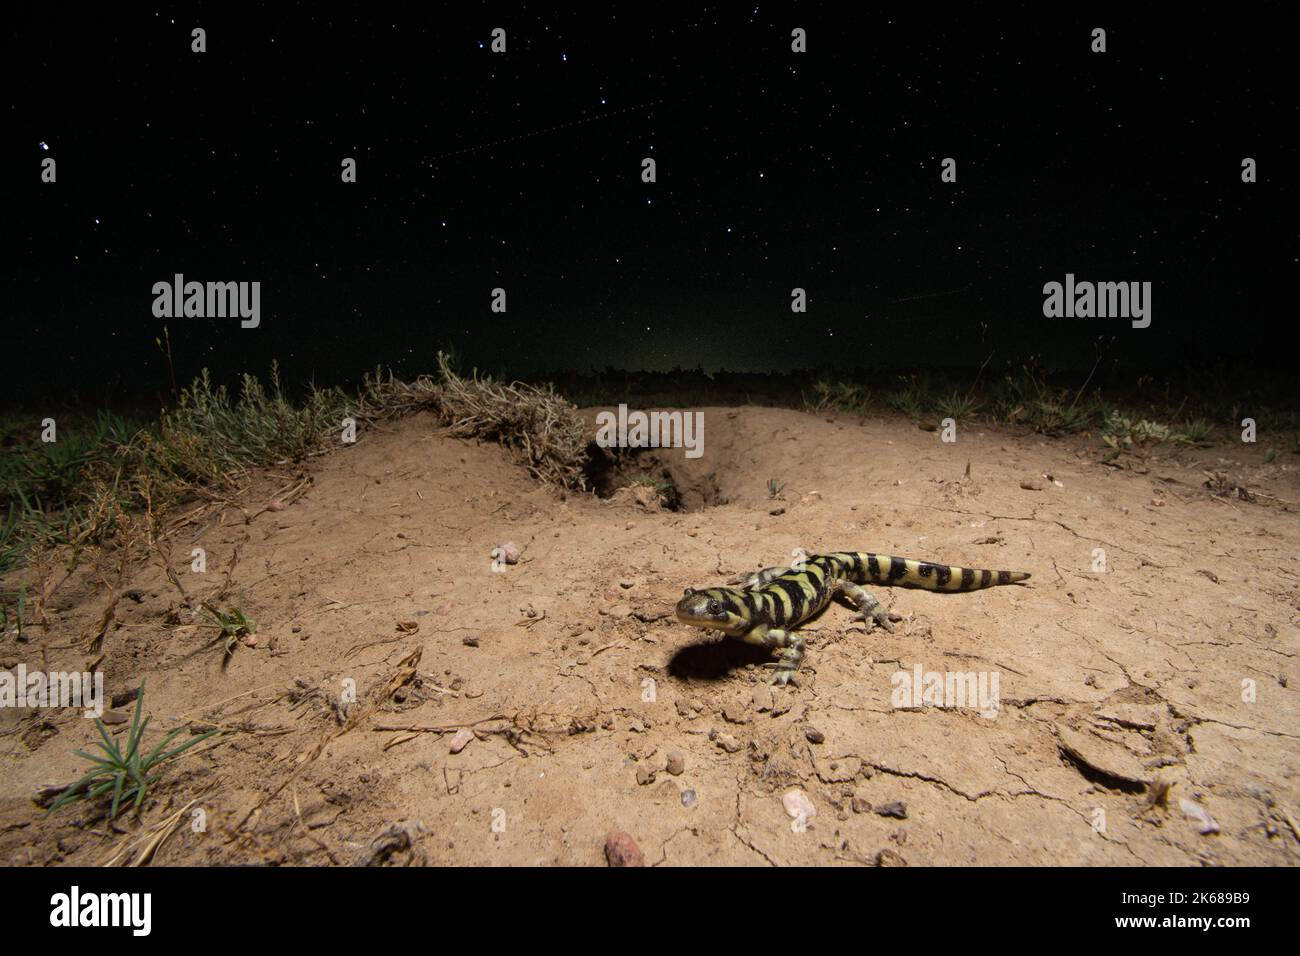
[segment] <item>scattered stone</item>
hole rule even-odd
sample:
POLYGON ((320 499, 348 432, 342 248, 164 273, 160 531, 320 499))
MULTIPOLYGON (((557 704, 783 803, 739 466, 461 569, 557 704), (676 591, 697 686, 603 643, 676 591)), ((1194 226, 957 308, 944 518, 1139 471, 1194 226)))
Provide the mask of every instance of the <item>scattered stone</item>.
POLYGON ((492 550, 491 558, 502 560, 509 565, 514 565, 518 563, 520 555, 520 548, 512 541, 505 541, 492 550))
POLYGON ((728 753, 736 753, 742 749, 742 744, 733 736, 729 734, 718 734, 714 740, 714 743, 728 753))
POLYGON ((474 636, 467 636, 462 639, 463 645, 471 647, 479 647, 479 639, 474 636))
POLYGON ((764 712, 772 710, 774 701, 774 696, 769 684, 760 684, 754 691, 751 699, 754 709, 759 712, 764 712))
POLYGON ((685 762, 683 754, 678 751, 673 751, 668 754, 666 762, 666 768, 667 772, 674 776, 678 776, 685 770, 685 762))
POLYGON ((751 721, 750 715, 740 708, 735 705, 729 705, 723 709, 722 714, 723 718, 730 723, 741 724, 745 724, 751 721))
POLYGON ((907 810, 905 802, 901 801, 892 801, 875 808, 874 812, 879 815, 903 819, 907 819, 907 810))
POLYGON ((368 846, 357 858, 353 865, 358 866, 381 866, 388 862, 393 855, 398 855, 399 859, 405 859, 408 853, 411 857, 410 862, 423 862, 423 855, 416 856, 416 845, 421 835, 428 831, 423 823, 417 820, 407 820, 394 823, 373 839, 368 846))
POLYGON ((109 702, 111 707, 122 707, 133 702, 137 699, 139 692, 139 687, 132 688, 118 689, 112 692, 109 696, 109 702))
POLYGON ((460 753, 468 744, 474 740, 474 736, 473 731, 467 728, 462 728, 454 734, 449 743, 449 747, 450 753, 455 754, 460 753))
POLYGON ((786 793, 782 799, 783 806, 787 814, 793 819, 810 819, 818 814, 816 808, 808 796, 803 790, 796 788, 786 793))
POLYGON ((1181 798, 1179 802, 1180 808, 1198 832, 1205 835, 1221 832, 1218 824, 1202 806, 1194 801, 1187 798, 1181 798))
POLYGON ((1045 490, 1046 486, 1043 482, 1035 479, 1021 479, 1019 487, 1025 490, 1036 491, 1041 491, 1045 490))
POLYGON ((609 834, 606 840, 604 849, 607 862, 610 867, 641 867, 645 865, 644 855, 631 835, 622 831, 617 831, 609 834))
POLYGON ((681 802, 683 806, 688 808, 693 806, 697 801, 697 797, 696 792, 692 789, 687 789, 681 793, 681 802))
POLYGON ((909 865, 901 855, 890 849, 886 848, 879 851, 876 855, 874 861, 876 867, 905 867, 909 865))
POLYGON ((774 516, 782 516, 785 512, 785 507, 777 507, 769 511, 769 515, 774 516))
POLYGON ((855 794, 851 799, 851 809, 856 814, 868 813, 872 810, 872 806, 870 802, 855 794))
POLYGON ((805 729, 804 736, 811 744, 822 744, 825 740, 825 735, 817 728, 810 726, 805 729))
POLYGON ((635 586, 635 582, 631 580, 619 580, 619 586, 624 589, 630 589, 635 586))
POLYGON ((636 779, 638 784, 644 786, 648 785, 654 782, 656 778, 656 771, 648 765, 643 764, 636 770, 636 779))
POLYGON ((828 783, 847 783, 855 779, 862 770, 862 763, 859 757, 853 756, 848 756, 830 762, 823 767, 819 766, 817 774, 822 781, 828 783))

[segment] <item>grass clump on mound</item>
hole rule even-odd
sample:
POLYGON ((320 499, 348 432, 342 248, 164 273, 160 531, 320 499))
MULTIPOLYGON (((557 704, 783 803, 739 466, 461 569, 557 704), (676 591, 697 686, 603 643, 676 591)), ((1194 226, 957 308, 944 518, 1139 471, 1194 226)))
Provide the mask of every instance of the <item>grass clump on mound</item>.
POLYGON ((569 489, 585 489, 584 469, 587 463, 588 431, 574 404, 556 392, 552 384, 536 385, 519 382, 503 383, 475 371, 465 378, 455 371, 451 354, 438 352, 438 377, 422 376, 408 383, 379 373, 367 378, 363 396, 363 412, 370 417, 389 417, 425 409, 436 412, 454 435, 496 441, 513 451, 537 480, 569 489))
POLYGON ((275 464, 322 452, 340 435, 343 419, 356 403, 339 389, 310 388, 302 402, 296 404, 283 393, 277 364, 272 362, 269 389, 255 375, 244 373, 237 398, 232 398, 224 386, 213 387, 206 369, 182 392, 176 409, 163 413, 161 439, 148 449, 155 465, 181 481, 197 481, 211 485, 229 484, 249 467, 275 464))
POLYGON ((268 384, 246 373, 234 390, 215 384, 204 369, 154 423, 133 422, 105 413, 90 421, 60 420, 56 442, 44 443, 27 434, 29 422, 13 423, 12 438, 22 437, 0 459, 0 491, 5 507, 0 514, 0 574, 22 565, 33 552, 61 552, 57 563, 75 568, 83 548, 115 539, 123 532, 134 542, 142 532, 151 544, 162 518, 184 503, 225 501, 246 483, 249 469, 300 460, 338 446, 345 417, 388 419, 427 409, 435 412, 455 435, 497 441, 513 451, 537 479, 572 490, 585 488, 587 431, 575 407, 548 384, 502 383, 476 372, 466 379, 455 372, 450 355, 439 351, 437 374, 405 382, 379 372, 367 377, 360 395, 312 386, 297 400, 285 395, 277 364, 272 363, 268 384))

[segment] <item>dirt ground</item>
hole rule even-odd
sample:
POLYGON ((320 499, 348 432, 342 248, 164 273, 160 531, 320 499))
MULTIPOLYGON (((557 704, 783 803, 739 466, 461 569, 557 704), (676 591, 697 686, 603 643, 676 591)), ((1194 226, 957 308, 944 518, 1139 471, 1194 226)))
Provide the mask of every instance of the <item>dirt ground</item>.
MULTIPOLYGON (((427 415, 364 431, 358 443, 309 463, 310 487, 281 510, 257 511, 293 474, 263 474, 240 503, 179 534, 170 564, 189 597, 242 605, 257 629, 226 661, 155 562, 134 573, 104 640, 103 674, 120 722, 143 678, 150 744, 172 727, 227 729, 164 767, 140 814, 107 821, 102 806, 78 803, 48 814, 32 800, 38 786, 75 780, 96 729, 78 710, 0 710, 0 864, 94 864, 154 850, 155 864, 605 864, 607 835, 625 831, 652 865, 881 864, 1295 865, 1300 859, 1300 701, 1290 683, 1300 642, 1300 483, 1294 454, 1265 463, 1266 444, 1172 449, 1106 466, 1097 437, 1052 438, 972 425, 951 444, 901 418, 867 420, 747 407, 704 409, 705 455, 692 461, 679 450, 645 452, 625 472, 671 473, 684 510, 663 510, 649 494, 563 495, 535 484, 501 447, 447 437, 427 415), (873 551, 1034 574, 1028 585, 949 595, 880 587, 872 591, 902 618, 894 632, 866 631, 837 603, 805 628, 810 648, 796 686, 768 690, 762 653, 676 622, 671 611, 683 588, 715 585, 739 571, 789 562, 793 549, 873 551), (970 708, 893 706, 896 674, 922 671, 996 673, 1001 697, 992 718, 970 708), (1255 496, 1209 494, 1206 471, 1219 472, 1255 496), (492 549, 508 540, 519 545, 520 563, 492 570, 492 549), (793 821, 785 806, 799 788, 816 814, 793 821), (208 572, 190 572, 190 548, 206 548, 208 572), (785 483, 774 500, 767 479, 785 483)), ((53 595, 49 625, 0 642, 0 669, 80 669, 108 596, 87 574, 78 574, 53 595)))

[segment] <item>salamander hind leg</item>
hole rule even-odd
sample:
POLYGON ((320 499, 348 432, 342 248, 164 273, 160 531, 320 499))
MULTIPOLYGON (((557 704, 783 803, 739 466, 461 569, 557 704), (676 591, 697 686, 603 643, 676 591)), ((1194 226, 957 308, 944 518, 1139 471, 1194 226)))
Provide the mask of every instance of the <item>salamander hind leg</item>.
POLYGON ((848 581, 836 582, 840 591, 858 608, 858 612, 853 619, 878 625, 888 631, 894 631, 893 625, 889 618, 888 613, 876 598, 860 586, 848 581))

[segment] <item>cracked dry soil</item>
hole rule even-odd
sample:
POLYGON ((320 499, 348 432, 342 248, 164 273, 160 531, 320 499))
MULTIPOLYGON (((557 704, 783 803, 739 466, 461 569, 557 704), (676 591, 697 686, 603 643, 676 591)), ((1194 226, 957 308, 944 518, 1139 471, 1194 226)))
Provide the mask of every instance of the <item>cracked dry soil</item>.
MULTIPOLYGON (((310 486, 282 510, 258 510, 293 475, 262 474, 240 503, 179 534, 170 564, 191 600, 241 601, 257 632, 224 662, 155 560, 133 570, 104 638, 102 670, 118 716, 131 714, 131 692, 145 678, 151 742, 176 725, 227 730, 168 765, 140 812, 107 821, 102 807, 81 803, 48 814, 32 801, 38 786, 75 780, 95 728, 77 712, 0 709, 0 861, 14 866, 136 859, 146 846, 162 864, 601 864, 610 831, 631 833, 650 864, 1055 864, 1294 865, 1300 857, 1297 690, 1289 686, 1300 640, 1300 533, 1295 456, 1265 462, 1265 447, 1159 448, 1151 458, 1105 467, 1095 437, 1055 439, 972 425, 951 445, 901 419, 858 420, 747 406, 704 409, 708 438, 698 461, 664 449, 649 464, 668 471, 692 510, 666 511, 644 495, 564 495, 535 485, 499 446, 448 438, 427 415, 368 431, 356 445, 309 463, 310 486), (854 548, 1034 574, 1030 584, 961 595, 873 589, 901 619, 894 633, 868 632, 837 604, 805 628, 810 649, 797 686, 768 691, 762 654, 675 623, 670 610, 684 587, 712 585, 739 571, 782 563, 800 546, 811 552, 854 548), (994 718, 958 708, 892 706, 895 674, 922 671, 997 673, 1000 701, 994 718), (1204 471, 1223 471, 1257 494, 1253 501, 1211 497, 1204 471), (781 798, 799 787, 817 810, 805 827, 793 826, 781 798), (521 562, 494 574, 490 552, 505 539, 520 545, 521 562), (1194 801, 1219 827, 1203 834, 1182 804, 1194 801), (207 549, 208 573, 188 571, 194 544, 207 549), (786 483, 777 502, 768 497, 767 478, 786 483)), ((80 669, 108 596, 90 574, 79 571, 50 600, 48 625, 0 643, 3 668, 80 669)))

